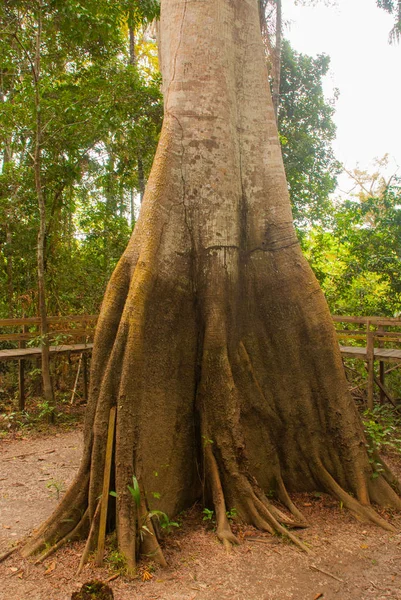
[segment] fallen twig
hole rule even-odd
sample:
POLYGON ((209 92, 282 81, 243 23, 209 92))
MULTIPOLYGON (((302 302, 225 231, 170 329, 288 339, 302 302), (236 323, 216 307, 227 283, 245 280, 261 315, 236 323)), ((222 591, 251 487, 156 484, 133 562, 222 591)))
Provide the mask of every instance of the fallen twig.
POLYGON ((18 544, 18 545, 9 550, 1 555, 0 556, 0 563, 7 559, 10 556, 19 548, 21 544, 18 544))
POLYGON ((115 573, 117 574, 114 574, 105 580, 105 583, 108 583, 116 579, 120 576, 120 573, 115 573))
POLYGON ((23 458, 37 454, 50 454, 55 452, 54 448, 53 450, 45 451, 36 451, 22 454, 6 458, 3 459, 3 461, 10 461, 16 459, 23 458))
POLYGON ((376 589, 380 591, 385 592, 386 590, 380 587, 373 582, 374 581, 369 580, 369 583, 376 589))
POLYGON ((344 582, 342 581, 344 580, 331 573, 320 568, 315 565, 310 565, 310 568, 320 572, 340 582, 344 582))

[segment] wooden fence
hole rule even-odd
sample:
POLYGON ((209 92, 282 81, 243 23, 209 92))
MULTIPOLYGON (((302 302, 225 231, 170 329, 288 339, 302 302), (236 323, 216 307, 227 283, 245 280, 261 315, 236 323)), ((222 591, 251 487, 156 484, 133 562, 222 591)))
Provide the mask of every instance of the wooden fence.
POLYGON ((368 402, 368 408, 373 410, 374 392, 374 385, 379 386, 381 402, 386 398, 396 407, 395 400, 385 385, 385 375, 391 371, 401 367, 401 318, 367 317, 342 316, 332 316, 336 326, 342 356, 365 360, 367 370, 368 402), (375 361, 379 361, 379 376, 375 376, 375 361), (396 363, 396 365, 386 370, 385 363, 396 363), (343 345, 342 340, 353 341, 352 345, 343 345))
MULTIPOLYGON (((340 344, 341 356, 365 360, 367 370, 368 407, 373 409, 374 384, 379 387, 382 402, 386 396, 395 406, 395 402, 385 385, 385 375, 394 369, 401 367, 401 318, 333 316, 340 344), (379 361, 379 377, 375 376, 375 361, 379 361), (385 363, 395 363, 397 365, 385 370, 385 363), (352 345, 344 345, 343 340, 348 340, 352 345)), ((30 359, 41 359, 40 319, 36 317, 29 318, 0 319, 0 347, 6 345, 15 347, 0 349, 0 361, 19 360, 19 410, 25 410, 25 360, 30 359)), ((50 352, 51 356, 62 354, 80 353, 83 361, 84 396, 87 399, 88 382, 87 363, 87 354, 91 352, 93 345, 93 337, 98 315, 73 315, 75 316, 48 317, 50 352)))
MULTIPOLYGON (((0 350, 0 361, 18 360, 19 366, 18 370, 19 380, 19 410, 25 410, 25 363, 27 359, 41 359, 40 319, 36 316, 28 318, 0 319, 0 346, 12 345, 12 348, 5 348, 0 350)), ((62 354, 80 353, 82 358, 82 364, 84 396, 87 400, 88 386, 87 354, 92 351, 94 332, 98 315, 75 315, 74 316, 48 317, 48 339, 50 356, 62 354)))

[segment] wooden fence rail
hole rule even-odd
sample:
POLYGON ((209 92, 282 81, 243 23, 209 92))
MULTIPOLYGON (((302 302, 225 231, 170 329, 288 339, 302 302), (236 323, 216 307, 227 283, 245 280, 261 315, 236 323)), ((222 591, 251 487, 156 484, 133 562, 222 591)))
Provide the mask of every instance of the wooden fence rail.
MULTIPOLYGON (((0 361, 18 360, 19 398, 19 410, 25 410, 25 361, 30 359, 41 360, 40 318, 35 317, 26 318, 0 319, 0 345, 13 345, 13 348, 5 348, 0 350, 0 361)), ((98 315, 74 315, 73 316, 51 317, 47 319, 49 332, 47 337, 50 344, 49 351, 51 357, 62 354, 80 353, 82 357, 84 397, 87 398, 88 381, 87 364, 87 355, 92 349, 94 332, 98 315)))
POLYGON ((397 367, 401 367, 401 318, 341 316, 333 316, 334 324, 349 324, 363 326, 358 329, 336 329, 339 340, 349 339, 357 343, 363 343, 363 346, 354 345, 346 346, 340 343, 340 349, 343 357, 357 358, 365 361, 368 375, 368 408, 373 410, 374 400, 374 385, 378 385, 380 392, 380 400, 384 402, 385 396, 395 406, 395 402, 385 385, 385 362, 397 362, 397 367), (375 361, 379 361, 379 377, 375 377, 375 361))
MULTIPOLYGON (((362 359, 366 362, 368 377, 368 407, 373 409, 374 384, 378 385, 382 402, 386 396, 395 405, 394 400, 385 386, 385 362, 394 362, 398 365, 390 369, 401 367, 401 318, 390 318, 370 316, 342 316, 333 316, 343 357, 362 359), (375 376, 375 361, 379 361, 379 378, 375 376), (350 340, 352 345, 344 345, 342 340, 350 340)), ((0 361, 19 360, 19 410, 25 410, 25 360, 30 359, 40 359, 41 351, 41 342, 39 332, 40 320, 37 316, 26 318, 0 319, 0 347, 8 344, 14 347, 0 350, 0 361)), ((87 354, 91 352, 93 347, 93 338, 98 315, 71 315, 73 316, 48 317, 50 352, 51 356, 68 353, 81 353, 83 360, 84 394, 86 398, 87 382, 87 354)))

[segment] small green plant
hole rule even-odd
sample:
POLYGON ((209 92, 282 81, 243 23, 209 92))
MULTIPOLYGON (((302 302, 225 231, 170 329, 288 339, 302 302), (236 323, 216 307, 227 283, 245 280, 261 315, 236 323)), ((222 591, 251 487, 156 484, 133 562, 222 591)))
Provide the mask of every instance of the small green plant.
POLYGON ((228 520, 232 521, 236 519, 238 516, 238 515, 237 511, 235 507, 234 507, 227 511, 226 510, 226 515, 228 519, 228 520))
POLYGON ((173 521, 171 521, 166 513, 157 510, 153 510, 148 513, 148 517, 153 518, 153 517, 157 518, 161 527, 166 533, 170 533, 173 527, 180 527, 180 523, 173 521))
POLYGON ((215 442, 211 439, 207 438, 207 436, 203 435, 202 436, 203 442, 203 446, 204 448, 209 445, 213 444, 215 442))
POLYGON ((363 422, 368 444, 366 446, 370 463, 372 467, 372 478, 378 478, 384 470, 380 461, 377 457, 378 453, 388 450, 399 453, 401 453, 401 448, 400 429, 401 423, 400 416, 391 408, 385 405, 378 405, 372 410, 368 410, 363 413, 363 422))
POLYGON ((28 375, 31 377, 36 377, 41 376, 41 369, 39 368, 33 368, 29 371, 28 375))
POLYGON ((207 508, 204 508, 202 512, 204 516, 203 517, 203 521, 208 521, 210 522, 214 520, 214 511, 207 508))
MULTIPOLYGON (((169 534, 173 527, 180 527, 179 523, 170 520, 167 514, 159 510, 154 510, 146 513, 143 519, 139 533, 142 540, 146 533, 152 535, 152 533, 146 525, 147 518, 157 518, 161 528, 169 534)), ((137 478, 136 479, 135 474, 132 478, 133 482, 132 486, 128 485, 128 489, 134 500, 138 509, 141 503, 141 497, 139 485, 137 478)), ((160 494, 154 491, 153 495, 160 498, 160 494)), ((115 492, 110 492, 110 495, 117 496, 115 492)))
POLYGON ((380 452, 387 448, 395 451, 401 454, 401 448, 400 429, 401 423, 400 415, 396 414, 394 410, 385 405, 377 405, 372 411, 368 410, 363 413, 363 422, 365 430, 369 440, 376 450, 380 452))
POLYGON ((43 336, 42 335, 38 335, 32 338, 27 342, 27 346, 30 347, 37 347, 42 345, 46 343, 46 341, 48 338, 48 334, 47 334, 43 336))
POLYGON ((139 508, 141 499, 140 496, 140 491, 139 484, 137 479, 134 474, 132 478, 133 482, 133 486, 128 485, 127 487, 131 494, 138 508, 139 508))
POLYGON ((125 558, 117 549, 110 552, 109 553, 106 559, 107 563, 110 565, 113 570, 121 574, 125 574, 127 568, 127 564, 125 558))
POLYGON ((25 423, 21 419, 28 415, 25 414, 27 413, 12 412, 8 413, 2 413, 0 416, 0 420, 6 429, 13 429, 24 426, 25 423))
POLYGON ((53 494, 55 494, 57 499, 59 499, 61 493, 65 490, 63 482, 62 482, 52 479, 46 484, 46 488, 53 494))
POLYGON ((39 412, 38 417, 39 420, 45 420, 49 422, 54 422, 55 418, 61 416, 61 413, 57 412, 56 406, 50 404, 47 400, 43 400, 43 401, 38 403, 39 412))

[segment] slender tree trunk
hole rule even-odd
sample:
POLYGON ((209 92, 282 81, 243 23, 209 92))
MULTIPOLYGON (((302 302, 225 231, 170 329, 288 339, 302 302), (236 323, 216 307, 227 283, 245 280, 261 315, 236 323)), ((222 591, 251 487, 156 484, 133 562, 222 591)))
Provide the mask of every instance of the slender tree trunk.
POLYGON ((102 488, 108 418, 112 406, 117 406, 115 456, 111 487, 117 494, 115 517, 119 547, 134 570, 144 513, 128 489, 136 475, 144 504, 146 491, 157 491, 159 498, 148 498, 151 507, 173 515, 203 495, 215 511, 218 537, 227 547, 236 542, 225 513, 234 507, 242 520, 264 530, 283 534, 305 549, 288 528, 306 523, 288 495, 292 491, 325 490, 338 498, 359 517, 392 529, 370 506, 371 500, 401 508, 401 502, 390 485, 398 486, 387 467, 374 478, 359 417, 349 393, 330 313, 317 281, 302 254, 293 227, 289 198, 266 71, 257 0, 205 0, 201 2, 162 0, 160 30, 165 116, 160 140, 138 221, 129 244, 109 283, 97 326, 92 368, 83 460, 76 479, 59 507, 26 548, 25 554, 87 529, 87 518, 96 530, 95 511, 102 488), (293 517, 286 516, 267 497, 269 492, 282 502, 293 517))
POLYGON ((139 189, 140 201, 142 203, 145 191, 145 180, 142 157, 139 151, 138 153, 138 157, 137 161, 138 169, 138 185, 139 189))
POLYGON ((6 224, 6 262, 7 282, 7 286, 8 314, 11 319, 14 315, 14 311, 13 302, 14 296, 13 273, 13 262, 12 258, 13 254, 12 245, 12 233, 10 229, 8 224, 6 224))
MULTIPOLYGON (((135 47, 135 34, 134 29, 132 24, 130 25, 129 26, 129 64, 133 66, 137 65, 136 64, 135 47)), ((131 20, 132 22, 132 17, 131 20)))
POLYGON ((38 203, 40 222, 39 226, 37 252, 38 284, 38 302, 40 322, 41 346, 42 369, 43 391, 45 399, 49 404, 53 404, 54 399, 50 371, 49 348, 46 300, 45 271, 45 250, 46 228, 46 209, 41 176, 42 162, 42 122, 40 88, 41 64, 41 42, 42 24, 41 3, 39 3, 38 16, 38 26, 36 38, 36 43, 35 58, 33 72, 35 92, 35 105, 36 129, 34 159, 34 164, 35 184, 38 203))
POLYGON ((282 42, 282 0, 276 0, 276 40, 274 52, 273 65, 272 99, 276 120, 278 120, 278 110, 280 99, 281 66, 282 42))
MULTIPOLYGON (((143 163, 141 154, 140 149, 137 153, 138 182, 138 186, 140 197, 141 204, 143 199, 145 188, 145 179, 144 174, 143 163)), ((129 65, 136 66, 135 43, 135 35, 134 31, 133 26, 129 26, 129 65)), ((131 195, 131 226, 134 222, 133 214, 134 216, 133 204, 133 200, 131 195)))
MULTIPOLYGON (((6 262, 7 284, 7 296, 8 312, 9 318, 13 318, 14 314, 13 300, 14 296, 13 271, 13 263, 12 232, 9 223, 5 223, 6 231, 6 248, 5 252, 6 262)), ((6 166, 11 160, 11 153, 9 140, 6 140, 3 155, 3 172, 5 172, 6 166)))

